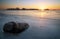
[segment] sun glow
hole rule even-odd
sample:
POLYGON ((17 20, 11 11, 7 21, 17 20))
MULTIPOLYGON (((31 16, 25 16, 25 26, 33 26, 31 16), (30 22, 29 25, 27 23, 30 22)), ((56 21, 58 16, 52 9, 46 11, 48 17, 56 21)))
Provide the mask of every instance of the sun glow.
POLYGON ((46 10, 46 6, 42 5, 38 8, 41 9, 43 12, 45 8, 46 10))
POLYGON ((44 3, 42 3, 39 5, 39 9, 42 11, 45 11, 43 10, 48 8, 48 4, 44 3))
POLYGON ((39 9, 42 11, 44 11, 45 7, 40 7, 39 9))

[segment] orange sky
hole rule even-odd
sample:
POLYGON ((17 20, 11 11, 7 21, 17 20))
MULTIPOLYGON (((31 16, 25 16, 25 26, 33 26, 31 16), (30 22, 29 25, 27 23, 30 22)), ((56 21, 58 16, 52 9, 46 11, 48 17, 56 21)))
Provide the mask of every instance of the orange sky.
POLYGON ((60 0, 28 0, 30 1, 26 0, 17 0, 19 1, 15 0, 14 1, 10 0, 6 0, 8 1, 3 1, 1 2, 0 0, 0 9, 13 8, 19 7, 20 8, 32 8, 43 9, 47 9, 45 8, 52 9, 60 9, 60 0))
POLYGON ((49 5, 45 6, 44 5, 40 6, 33 5, 29 6, 23 6, 11 5, 2 5, 1 7, 0 5, 0 9, 12 8, 17 8, 15 7, 24 8, 32 8, 43 9, 47 9, 45 8, 52 9, 60 9, 60 6, 58 5, 53 5, 47 6, 49 5))

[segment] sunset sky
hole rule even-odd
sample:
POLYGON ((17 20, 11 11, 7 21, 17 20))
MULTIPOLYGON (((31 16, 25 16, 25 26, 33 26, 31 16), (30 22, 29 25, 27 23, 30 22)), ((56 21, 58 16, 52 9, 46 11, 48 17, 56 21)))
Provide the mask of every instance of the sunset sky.
POLYGON ((0 0, 0 9, 13 8, 19 7, 20 8, 31 8, 44 9, 48 8, 51 9, 60 9, 60 0, 0 0))

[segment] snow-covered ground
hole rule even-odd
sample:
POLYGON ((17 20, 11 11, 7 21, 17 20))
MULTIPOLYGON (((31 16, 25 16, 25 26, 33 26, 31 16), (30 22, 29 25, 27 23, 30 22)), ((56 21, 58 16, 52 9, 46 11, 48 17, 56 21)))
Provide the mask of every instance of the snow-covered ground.
POLYGON ((0 11, 0 38, 3 39, 60 39, 60 11, 0 11), (21 22, 25 22, 29 24, 30 25, 28 29, 25 31, 21 33, 16 35, 5 33, 4 33, 2 29, 5 23, 10 22, 10 21, 21 22))

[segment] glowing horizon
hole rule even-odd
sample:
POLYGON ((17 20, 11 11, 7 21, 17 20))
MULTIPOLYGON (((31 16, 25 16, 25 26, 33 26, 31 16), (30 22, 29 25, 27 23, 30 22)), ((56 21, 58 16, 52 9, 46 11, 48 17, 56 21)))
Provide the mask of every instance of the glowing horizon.
POLYGON ((22 8, 31 8, 44 9, 60 9, 60 0, 1 0, 0 3, 0 9, 13 8, 17 8, 15 7, 22 8))

